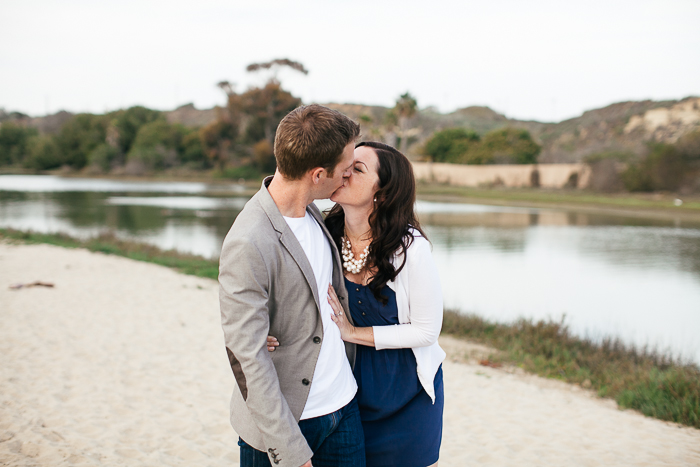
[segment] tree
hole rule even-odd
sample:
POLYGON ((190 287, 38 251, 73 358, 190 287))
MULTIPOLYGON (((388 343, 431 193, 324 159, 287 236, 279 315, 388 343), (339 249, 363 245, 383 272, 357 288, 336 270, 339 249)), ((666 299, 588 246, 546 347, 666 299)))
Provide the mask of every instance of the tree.
POLYGON ((417 114, 417 101, 408 91, 399 97, 395 104, 393 111, 396 117, 398 124, 398 130, 397 132, 400 139, 400 145, 399 150, 404 153, 408 145, 408 140, 411 136, 415 136, 418 132, 409 128, 409 120, 417 114))
POLYGON ((228 81, 221 81, 216 85, 223 90, 227 98, 226 108, 218 108, 216 120, 200 130, 201 145, 211 161, 222 171, 231 159, 238 159, 237 163, 251 163, 261 170, 274 170, 274 155, 272 150, 277 127, 284 116, 301 104, 301 100, 282 88, 276 74, 281 67, 287 67, 305 74, 309 73, 301 63, 286 59, 276 59, 269 62, 253 63, 246 68, 248 72, 256 72, 262 70, 273 70, 273 75, 263 87, 252 87, 242 94, 235 92, 235 84, 228 81))
POLYGON ((38 170, 48 170, 60 167, 64 162, 56 143, 52 137, 44 135, 39 135, 34 137, 29 141, 28 154, 24 159, 24 166, 31 169, 38 170))
POLYGON ((30 139, 36 135, 37 131, 33 128, 28 128, 10 121, 0 124, 0 166, 7 165, 20 164, 27 155, 29 150, 30 139))
POLYGON ((506 128, 492 131, 480 138, 478 134, 473 131, 460 128, 452 128, 435 133, 425 144, 422 152, 436 162, 462 163, 469 164, 535 164, 541 147, 533 141, 529 133, 525 130, 506 128))
POLYGON ((527 130, 512 128, 502 128, 488 133, 483 137, 480 145, 467 155, 465 162, 479 164, 535 164, 538 156, 541 150, 541 146, 534 142, 530 134, 527 130))
POLYGON ((110 120, 109 116, 103 115, 96 115, 84 113, 76 115, 65 123, 57 135, 55 139, 61 159, 61 165, 68 165, 75 169, 82 169, 87 163, 89 154, 98 146, 104 143, 106 139, 107 128, 110 120))
POLYGON ((238 138, 239 128, 230 119, 227 112, 220 108, 217 108, 217 119, 206 126, 200 129, 199 134, 202 147, 212 165, 216 166, 221 171, 223 171, 229 159, 229 152, 234 143, 238 138))
POLYGON ((142 126, 159 119, 163 119, 162 114, 158 111, 153 110, 140 106, 135 106, 128 109, 115 112, 111 115, 113 119, 112 125, 117 129, 117 141, 118 147, 123 154, 128 154, 137 134, 142 126))
POLYGON ((248 118, 244 136, 246 142, 253 144, 263 139, 273 146, 276 129, 282 119, 291 111, 301 105, 301 100, 282 88, 279 82, 271 80, 262 88, 252 88, 240 95, 240 107, 242 111, 248 118))
POLYGON ((108 172, 116 164, 119 154, 119 150, 115 147, 107 143, 105 143, 98 146, 88 154, 88 165, 92 168, 102 172, 108 172))
POLYGON ((424 144, 423 153, 431 158, 432 161, 436 162, 459 163, 463 162, 463 157, 470 148, 478 143, 480 139, 479 135, 473 131, 460 128, 451 128, 437 132, 424 144))
POLYGON ((127 156, 128 162, 138 161, 144 165, 147 169, 162 169, 176 165, 178 162, 178 151, 181 147, 183 138, 186 131, 181 125, 171 124, 162 118, 143 125, 139 130, 133 143, 130 151, 127 156))
POLYGON ((269 79, 272 81, 277 81, 277 74, 282 67, 287 67, 306 75, 308 74, 308 70, 301 63, 284 58, 282 59, 275 59, 268 62, 254 63, 248 65, 245 71, 252 72, 256 72, 262 70, 272 70, 273 76, 269 79))
POLYGON ((199 131, 195 129, 188 129, 184 135, 178 152, 180 161, 191 168, 196 169, 204 169, 210 167, 210 164, 201 140, 199 131))

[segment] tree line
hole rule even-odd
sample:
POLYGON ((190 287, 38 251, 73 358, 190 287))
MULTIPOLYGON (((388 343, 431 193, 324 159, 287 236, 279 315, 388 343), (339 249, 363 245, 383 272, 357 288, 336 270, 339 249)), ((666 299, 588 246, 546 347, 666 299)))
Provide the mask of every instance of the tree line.
POLYGON ((20 167, 40 171, 66 166, 78 171, 88 167, 96 171, 108 172, 115 169, 128 167, 135 173, 151 170, 159 170, 177 165, 187 165, 196 168, 205 168, 208 164, 197 129, 187 128, 181 125, 169 123, 161 112, 138 106, 112 112, 102 115, 84 113, 73 115, 55 134, 40 134, 37 129, 15 122, 4 122, 0 128, 0 165, 20 167))
POLYGON ((93 173, 121 173, 139 175, 175 168, 198 170, 216 169, 224 176, 251 178, 273 171, 275 167, 273 148, 275 130, 282 118, 290 111, 302 104, 302 100, 283 88, 276 76, 279 67, 285 66, 307 74, 302 64, 285 59, 278 59, 270 62, 251 64, 248 71, 272 70, 273 74, 265 84, 237 94, 232 83, 224 81, 217 84, 226 94, 226 105, 216 108, 217 115, 214 121, 202 127, 192 128, 169 122, 163 112, 137 106, 100 115, 83 113, 72 116, 57 132, 44 134, 20 121, 5 121, 0 124, 0 166, 19 167, 39 171, 68 167, 74 170, 86 170, 93 173))
MULTIPOLYGON (((228 178, 258 178, 275 170, 273 149, 276 127, 286 114, 303 103, 301 99, 282 87, 277 75, 282 68, 308 75, 308 70, 300 63, 287 59, 278 59, 267 62, 249 64, 247 72, 270 74, 264 84, 237 93, 235 84, 225 81, 216 84, 225 94, 225 104, 216 108, 216 118, 208 124, 194 128, 167 121, 166 113, 140 106, 115 111, 100 115, 84 113, 71 116, 57 131, 43 133, 17 118, 9 118, 0 111, 0 167, 12 167, 38 171, 50 170, 63 167, 95 173, 142 175, 166 170, 211 171, 228 178)), ((512 127, 499 128, 482 134, 467 128, 449 128, 434 132, 424 140, 416 98, 407 92, 397 98, 394 107, 373 116, 366 114, 356 116, 362 125, 365 138, 386 142, 415 157, 430 161, 460 164, 535 164, 542 148, 526 130, 512 127)), ((673 144, 649 143, 646 151, 640 154, 606 151, 590 155, 585 160, 593 169, 592 188, 597 191, 700 191, 700 130, 682 137, 673 144)))

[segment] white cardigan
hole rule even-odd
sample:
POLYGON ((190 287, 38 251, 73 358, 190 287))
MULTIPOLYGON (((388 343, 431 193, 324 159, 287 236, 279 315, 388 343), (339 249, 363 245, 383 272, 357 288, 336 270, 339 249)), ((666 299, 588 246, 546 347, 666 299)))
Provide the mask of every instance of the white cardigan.
MULTIPOLYGON (((406 251, 407 259, 404 267, 394 280, 386 283, 396 294, 399 325, 373 326, 375 346, 377 350, 388 349, 411 348, 416 358, 418 378, 428 395, 435 401, 434 378, 446 355, 439 345, 438 340, 442 325, 443 311, 443 302, 439 276, 432 256, 430 243, 417 231, 413 230, 414 240, 406 251)), ((397 269, 402 263, 402 254, 396 254, 391 262, 397 269)))

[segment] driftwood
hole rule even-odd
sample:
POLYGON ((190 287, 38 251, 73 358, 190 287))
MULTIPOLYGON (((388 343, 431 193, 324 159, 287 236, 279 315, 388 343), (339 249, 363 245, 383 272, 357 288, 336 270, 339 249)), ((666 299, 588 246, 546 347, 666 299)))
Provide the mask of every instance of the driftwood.
POLYGON ((38 281, 35 281, 35 282, 23 284, 21 283, 10 285, 9 288, 14 290, 18 290, 22 288, 35 287, 44 287, 53 288, 55 284, 51 283, 38 281))
POLYGON ((490 360, 486 359, 484 360, 480 360, 479 363, 480 365, 489 367, 494 368, 498 368, 502 367, 502 364, 498 362, 494 362, 490 360))

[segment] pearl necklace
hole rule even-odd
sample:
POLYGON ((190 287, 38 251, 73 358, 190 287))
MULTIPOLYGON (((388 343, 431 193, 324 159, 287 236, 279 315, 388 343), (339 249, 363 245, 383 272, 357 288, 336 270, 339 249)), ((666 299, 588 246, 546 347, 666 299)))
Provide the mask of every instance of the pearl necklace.
POLYGON ((367 245, 361 254, 359 259, 355 259, 350 241, 343 237, 341 240, 341 249, 343 260, 343 265, 344 269, 353 274, 358 274, 365 267, 370 249, 370 245, 367 245))

